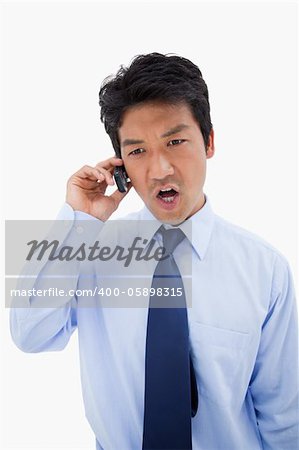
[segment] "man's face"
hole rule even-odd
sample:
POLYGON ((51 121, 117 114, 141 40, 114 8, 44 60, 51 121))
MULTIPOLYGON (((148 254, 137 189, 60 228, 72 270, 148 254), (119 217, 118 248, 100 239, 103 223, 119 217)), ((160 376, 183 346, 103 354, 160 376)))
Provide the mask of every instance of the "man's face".
POLYGON ((212 157, 214 152, 213 133, 211 131, 207 153, 205 148, 202 133, 187 104, 183 103, 175 105, 154 102, 152 103, 144 103, 130 108, 124 113, 121 127, 119 129, 119 135, 122 157, 127 173, 135 189, 153 215, 161 222, 177 225, 191 216, 203 206, 204 202, 203 188, 206 174, 206 159, 212 157))

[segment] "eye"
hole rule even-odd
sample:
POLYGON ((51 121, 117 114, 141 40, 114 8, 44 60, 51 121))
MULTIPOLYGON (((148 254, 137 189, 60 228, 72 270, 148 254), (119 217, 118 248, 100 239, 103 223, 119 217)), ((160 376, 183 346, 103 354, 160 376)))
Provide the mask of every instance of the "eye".
POLYGON ((183 139, 174 139, 170 141, 169 141, 167 145, 169 146, 173 146, 178 145, 186 141, 183 139))
POLYGON ((129 155, 136 156, 134 155, 138 155, 144 152, 145 150, 141 148, 137 148, 139 149, 136 149, 130 152, 129 155))

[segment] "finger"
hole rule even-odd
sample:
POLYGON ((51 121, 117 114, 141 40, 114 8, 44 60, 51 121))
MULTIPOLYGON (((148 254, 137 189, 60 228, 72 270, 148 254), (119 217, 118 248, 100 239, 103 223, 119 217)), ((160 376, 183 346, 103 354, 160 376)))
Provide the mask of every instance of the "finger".
POLYGON ((101 173, 96 168, 86 165, 85 165, 74 174, 73 176, 76 176, 82 178, 90 178, 94 179, 97 173, 99 176, 101 173))
POLYGON ((102 175, 106 178, 105 179, 106 183, 112 186, 115 184, 113 177, 109 170, 106 169, 102 167, 97 166, 95 169, 96 170, 102 175))
POLYGON ((115 202, 117 207, 121 200, 127 195, 130 190, 132 186, 132 184, 130 183, 128 183, 128 187, 127 191, 123 193, 118 190, 118 189, 113 192, 110 196, 115 202))
POLYGON ((108 170, 110 170, 114 168, 115 166, 119 166, 123 165, 123 160, 120 158, 113 157, 103 161, 97 163, 95 167, 102 167, 108 170))
POLYGON ((96 168, 92 168, 92 170, 90 172, 90 179, 98 182, 102 182, 102 181, 106 180, 105 174, 103 174, 100 170, 96 168))

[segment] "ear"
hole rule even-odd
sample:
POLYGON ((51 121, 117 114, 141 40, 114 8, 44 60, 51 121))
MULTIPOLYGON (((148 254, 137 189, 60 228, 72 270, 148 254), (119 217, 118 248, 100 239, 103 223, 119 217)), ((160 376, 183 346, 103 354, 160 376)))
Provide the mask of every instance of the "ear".
POLYGON ((214 139, 214 132, 213 127, 210 132, 208 143, 206 151, 206 158, 208 159, 213 157, 215 152, 214 139))

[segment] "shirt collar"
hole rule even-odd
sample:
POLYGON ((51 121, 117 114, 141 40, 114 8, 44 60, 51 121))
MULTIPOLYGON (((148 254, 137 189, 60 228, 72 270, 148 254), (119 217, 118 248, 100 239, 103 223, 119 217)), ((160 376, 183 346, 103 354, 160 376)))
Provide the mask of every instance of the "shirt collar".
MULTIPOLYGON (((208 198, 205 193, 205 203, 201 209, 188 219, 178 226, 186 235, 189 241, 201 260, 204 259, 210 240, 213 228, 215 216, 208 198)), ((146 238, 150 241, 163 223, 157 220, 151 212, 145 206, 140 212, 140 220, 150 220, 152 225, 150 227, 146 227, 146 238)), ((177 228, 170 225, 164 224, 165 228, 177 228)))

